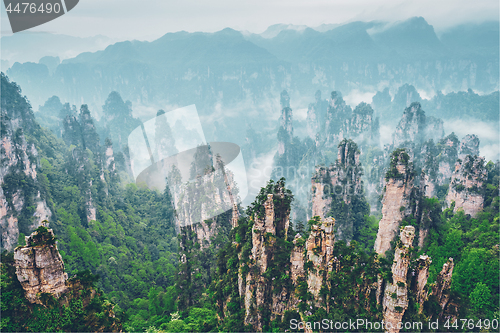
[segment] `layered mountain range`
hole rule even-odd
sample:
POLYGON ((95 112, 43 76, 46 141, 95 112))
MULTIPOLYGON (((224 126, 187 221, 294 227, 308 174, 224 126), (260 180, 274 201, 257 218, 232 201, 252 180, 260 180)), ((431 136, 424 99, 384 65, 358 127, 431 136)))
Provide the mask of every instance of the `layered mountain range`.
POLYGON ((487 92, 498 89, 498 22, 459 26, 450 29, 438 37, 433 27, 420 16, 405 21, 396 23, 374 22, 354 22, 320 31, 309 28, 298 30, 278 26, 273 34, 245 34, 228 28, 215 33, 169 33, 152 42, 130 41, 116 43, 101 51, 83 53, 49 69, 45 63, 15 63, 6 73, 23 87, 35 105, 40 105, 54 94, 71 104, 86 103, 93 109, 101 107, 110 91, 119 91, 124 98, 143 105, 185 105, 195 103, 205 114, 212 114, 217 103, 233 107, 242 100, 258 105, 262 99, 270 99, 285 87, 295 95, 309 96, 319 89, 335 89, 347 93, 354 89, 383 90, 386 86, 394 90, 404 82, 428 91, 472 89, 487 92))

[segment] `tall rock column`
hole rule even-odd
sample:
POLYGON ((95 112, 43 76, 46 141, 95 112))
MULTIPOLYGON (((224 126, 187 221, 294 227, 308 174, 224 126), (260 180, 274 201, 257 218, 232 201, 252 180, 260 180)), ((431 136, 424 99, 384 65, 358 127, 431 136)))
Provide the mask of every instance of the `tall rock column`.
POLYGON ((459 159, 463 159, 467 156, 465 155, 478 156, 479 154, 479 149, 480 141, 478 137, 476 135, 472 134, 473 135, 467 134, 462 140, 460 144, 458 157, 459 159))
POLYGON ((420 153, 420 161, 423 165, 420 179, 420 183, 421 193, 426 197, 430 198, 435 197, 437 193, 438 177, 439 165, 436 159, 439 154, 439 152, 433 140, 429 140, 422 145, 420 153))
POLYGON ((329 181, 330 176, 329 173, 329 168, 322 167, 318 167, 315 172, 311 179, 311 190, 312 188, 311 197, 312 213, 312 217, 317 216, 324 218, 328 213, 331 204, 332 198, 330 194, 331 192, 331 185, 329 181))
POLYGON ((417 261, 418 266, 417 269, 417 284, 416 288, 417 296, 417 301, 419 305, 419 313, 422 313, 423 309, 423 304, 427 299, 429 292, 425 287, 427 283, 429 272, 429 267, 432 262, 431 258, 425 255, 421 255, 417 261))
POLYGON ((336 146, 340 140, 339 139, 339 134, 343 125, 346 120, 350 118, 352 114, 352 110, 350 106, 345 103, 340 92, 333 91, 327 108, 325 124, 325 148, 331 148, 336 146))
POLYGON ((203 244, 211 243, 211 238, 221 232, 228 233, 229 231, 225 222, 227 220, 232 227, 236 226, 239 215, 237 204, 238 200, 238 193, 232 172, 225 168, 223 160, 219 154, 214 157, 209 146, 198 146, 190 167, 191 181, 183 181, 179 168, 173 164, 168 175, 168 187, 177 212, 175 221, 176 229, 180 232, 184 227, 196 233, 198 243, 203 244), (231 211, 232 216, 228 219, 220 214, 231 211))
POLYGON ((383 302, 383 308, 384 320, 386 323, 386 331, 392 333, 398 333, 399 331, 398 325, 401 321, 405 311, 408 307, 408 299, 407 274, 410 261, 409 251, 412 246, 412 244, 415 234, 415 228, 412 226, 405 226, 400 233, 400 239, 396 247, 394 258, 394 262, 392 266, 392 276, 393 282, 387 284, 384 295, 383 302))
MULTIPOLYGON (((282 201, 285 195, 284 193, 267 194, 267 200, 263 203, 264 211, 261 216, 257 213, 253 216, 254 222, 252 230, 252 244, 250 269, 246 277, 246 284, 244 288, 245 319, 244 320, 245 324, 251 324, 256 331, 262 331, 263 315, 261 308, 271 309, 278 304, 273 297, 272 283, 265 273, 273 262, 276 249, 275 245, 277 237, 285 237, 288 227, 290 210, 289 207, 284 211, 275 208, 275 200, 279 202, 282 201)), ((278 297, 286 298, 285 294, 278 297)))
POLYGON ((105 142, 105 148, 106 146, 105 153, 105 168, 111 173, 115 173, 116 169, 115 163, 113 150, 113 146, 111 140, 107 138, 105 142))
POLYGON ((291 252, 290 258, 291 268, 291 272, 290 276, 294 284, 297 283, 298 278, 304 276, 304 247, 305 241, 300 234, 296 234, 296 235, 293 241, 294 247, 291 252))
POLYGON ((253 246, 252 249, 252 256, 261 273, 263 273, 267 270, 269 258, 270 260, 267 243, 270 245, 273 240, 272 236, 276 235, 276 228, 274 218, 274 213, 273 194, 268 194, 268 198, 264 204, 265 212, 264 217, 255 216, 255 223, 253 228, 252 241, 253 246))
MULTIPOLYGON (((283 177, 287 178, 287 183, 291 184, 296 183, 296 187, 298 185, 295 172, 288 174, 289 167, 299 167, 301 157, 298 151, 298 146, 293 144, 294 137, 293 124, 293 115, 292 110, 290 107, 290 98, 287 92, 283 91, 280 96, 281 112, 277 136, 278 142, 278 149, 274 157, 274 166, 271 175, 271 179, 278 180, 283 177)), ((298 188, 293 191, 297 193, 298 188)))
POLYGON ((67 291, 66 281, 68 277, 64 270, 64 264, 55 242, 53 231, 42 226, 40 227, 28 237, 26 237, 26 246, 16 248, 14 252, 14 257, 16 269, 16 274, 25 292, 26 298, 32 303, 37 303, 42 304, 38 298, 40 293, 50 293, 58 297, 62 294, 67 291))
POLYGON ((331 272, 333 268, 332 260, 333 258, 333 250, 335 239, 334 231, 335 219, 331 218, 328 218, 318 224, 320 225, 313 225, 308 239, 306 242, 306 260, 312 262, 313 267, 309 272, 307 277, 308 291, 312 293, 315 299, 318 299, 319 293, 329 272, 331 272))
POLYGON ((406 142, 411 142, 415 144, 420 144, 429 139, 432 139, 436 141, 440 139, 444 136, 443 121, 432 117, 426 117, 424 110, 422 110, 420 103, 415 102, 405 109, 402 117, 393 135, 393 143, 394 147, 399 147, 406 142))
POLYGON ((379 228, 375 244, 375 250, 378 254, 383 255, 391 248, 391 242, 394 238, 404 217, 414 213, 416 208, 411 199, 414 194, 414 176, 412 164, 409 162, 410 158, 404 149, 398 149, 392 153, 390 165, 386 175, 386 183, 384 196, 382 202, 383 205, 382 210, 383 217, 379 223, 379 228))
POLYGON ((314 140, 316 139, 318 133, 323 133, 325 128, 325 119, 327 107, 328 104, 326 100, 321 100, 321 91, 318 90, 315 94, 315 102, 310 104, 309 105, 308 109, 306 123, 307 121, 307 132, 310 138, 314 140))
POLYGON ((474 135, 466 135, 460 143, 455 133, 453 133, 438 141, 437 146, 432 139, 423 144, 420 150, 420 157, 416 158, 419 165, 421 165, 423 173, 421 179, 422 193, 429 198, 437 195, 438 186, 450 183, 457 159, 464 160, 467 155, 475 156, 479 156, 479 139, 474 135))
POLYGON ((448 302, 450 298, 450 294, 449 291, 451 284, 452 275, 454 267, 454 263, 453 258, 449 258, 447 262, 443 266, 443 267, 436 280, 436 282, 432 289, 432 293, 435 297, 441 308, 443 312, 444 311, 448 302))
POLYGON ((344 139, 338 146, 338 153, 336 162, 327 168, 322 167, 318 168, 312 178, 312 196, 311 200, 312 212, 312 217, 319 216, 321 220, 330 214, 337 219, 336 239, 350 241, 355 236, 357 228, 361 221, 356 220, 357 213, 362 213, 362 216, 369 214, 368 205, 364 196, 363 184, 362 180, 363 170, 359 160, 360 152, 355 142, 351 140, 344 139))
POLYGON ((278 155, 281 156, 285 154, 287 150, 287 145, 292 142, 293 136, 293 130, 292 117, 293 115, 292 110, 290 107, 290 98, 287 91, 283 91, 280 96, 280 103, 282 110, 281 116, 279 122, 280 122, 280 126, 278 134, 278 155))
POLYGON ((366 144, 373 144, 378 145, 379 137, 379 120, 373 116, 374 112, 370 105, 363 102, 356 106, 352 113, 352 117, 344 122, 340 136, 344 138, 356 138, 356 141, 362 146, 366 144))
POLYGON ((315 139, 320 127, 320 121, 318 111, 316 108, 317 103, 318 102, 309 104, 307 114, 307 133, 311 139, 315 139))
POLYGON ((455 170, 452 176, 448 194, 446 198, 447 203, 450 205, 455 201, 455 206, 454 210, 456 211, 460 208, 464 209, 465 214, 469 214, 474 217, 483 207, 484 199, 484 184, 487 178, 487 171, 484 165, 484 158, 482 157, 467 155, 463 161, 459 159, 455 165, 455 170))
POLYGON ((438 142, 441 147, 441 151, 436 155, 439 155, 438 159, 438 170, 437 181, 439 185, 448 184, 454 169, 454 165, 458 157, 459 141, 458 137, 453 133, 452 133, 438 142))

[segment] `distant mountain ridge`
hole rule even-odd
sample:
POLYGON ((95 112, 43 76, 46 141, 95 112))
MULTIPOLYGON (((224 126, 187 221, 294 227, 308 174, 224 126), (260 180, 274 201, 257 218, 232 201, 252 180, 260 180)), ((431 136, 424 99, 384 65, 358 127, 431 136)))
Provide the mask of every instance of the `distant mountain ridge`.
POLYGON ((87 63, 96 63, 107 64, 119 61, 129 61, 148 62, 158 66, 167 68, 195 66, 199 63, 205 65, 218 65, 213 61, 222 62, 224 66, 230 66, 237 58, 237 64, 243 61, 247 63, 277 63, 278 59, 265 50, 244 39, 242 33, 229 28, 214 33, 189 33, 185 32, 169 33, 152 42, 130 41, 121 42, 108 46, 105 50, 92 53, 88 52, 62 62, 64 64, 87 63))
POLYGON ((8 61, 11 66, 16 62, 22 63, 27 62, 38 62, 42 57, 49 56, 57 56, 63 59, 76 56, 80 53, 87 51, 92 52, 105 48, 106 46, 116 42, 116 39, 111 38, 101 35, 83 38, 61 34, 56 34, 41 32, 37 33, 29 32, 23 32, 8 36, 3 36, 0 40, 2 48, 2 60, 8 61))
POLYGON ((129 41, 116 43, 101 51, 81 54, 74 58, 65 60, 50 73, 45 64, 16 64, 6 73, 14 80, 20 83, 35 104, 41 104, 54 94, 74 104, 85 102, 98 109, 111 91, 118 91, 126 99, 145 105, 180 105, 197 104, 202 111, 210 113, 215 104, 230 105, 250 100, 254 103, 276 96, 283 88, 303 96, 312 95, 318 90, 341 90, 346 92, 367 87, 375 91, 388 86, 393 89, 407 83, 427 91, 472 89, 487 92, 498 89, 499 50, 498 25, 490 24, 458 26, 446 32, 439 38, 433 28, 420 16, 399 23, 389 24, 382 22, 353 22, 336 27, 321 27, 322 32, 304 26, 282 25, 272 26, 262 34, 245 34, 229 28, 214 33, 188 32, 169 33, 152 42, 129 41), (466 41, 474 41, 480 48, 470 47, 466 41))

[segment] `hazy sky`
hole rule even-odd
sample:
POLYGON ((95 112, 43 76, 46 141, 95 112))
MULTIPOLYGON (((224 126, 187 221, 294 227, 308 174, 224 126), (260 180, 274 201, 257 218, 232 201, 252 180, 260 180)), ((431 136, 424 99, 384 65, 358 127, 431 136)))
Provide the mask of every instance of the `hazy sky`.
MULTIPOLYGON (((184 30, 214 32, 226 27, 260 33, 270 25, 278 23, 302 24, 313 27, 325 23, 342 23, 355 20, 368 20, 379 19, 393 21, 415 16, 422 16, 438 30, 461 22, 477 22, 487 20, 499 20, 499 0, 395 0, 376 1, 364 0, 251 0, 137 0, 80 0, 79 4, 67 14, 53 21, 29 30, 42 31, 79 36, 90 36, 101 34, 111 37, 133 39, 151 39, 169 32, 184 30)), ((4 6, 2 5, 1 25, 2 35, 11 33, 4 6)))

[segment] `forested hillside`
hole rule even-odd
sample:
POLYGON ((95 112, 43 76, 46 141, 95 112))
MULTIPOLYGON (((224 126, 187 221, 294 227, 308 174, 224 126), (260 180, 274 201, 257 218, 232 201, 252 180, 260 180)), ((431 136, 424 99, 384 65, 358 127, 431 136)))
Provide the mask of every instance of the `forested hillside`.
MULTIPOLYGON (((23 196, 28 199, 38 192, 44 197, 51 212, 50 225, 57 237, 60 251, 65 264, 67 273, 71 276, 87 269, 101 277, 96 284, 102 289, 110 301, 116 304, 115 312, 121 319, 144 309, 143 301, 147 303, 148 295, 157 295, 165 303, 170 302, 173 309, 174 298, 169 295, 176 280, 177 253, 178 243, 173 225, 174 213, 168 194, 137 188, 134 183, 126 185, 120 181, 114 166, 105 165, 105 147, 101 146, 91 118, 85 118, 88 113, 85 105, 77 112, 67 115, 65 120, 68 124, 63 133, 64 141, 36 123, 27 100, 21 96, 20 88, 2 74, 2 121, 22 120, 16 134, 23 139, 36 150, 36 182, 25 177, 22 160, 8 168, 2 184, 7 200, 19 189, 23 189, 23 196), (22 117, 13 119, 19 111, 22 117)), ((23 245, 25 235, 29 235, 35 229, 30 229, 34 207, 27 199, 22 209, 19 222, 19 245, 23 245)), ((8 225, 2 225, 2 234, 13 232, 8 225)))

